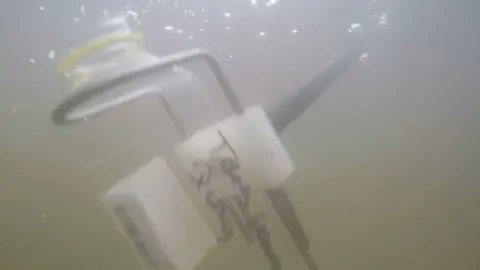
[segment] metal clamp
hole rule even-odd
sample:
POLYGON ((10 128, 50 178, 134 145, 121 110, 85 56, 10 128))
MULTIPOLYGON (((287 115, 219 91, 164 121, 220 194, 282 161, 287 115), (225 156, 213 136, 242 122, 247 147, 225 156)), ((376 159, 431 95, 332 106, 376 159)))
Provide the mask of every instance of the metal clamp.
MULTIPOLYGON (((51 117, 54 123, 58 125, 64 125, 82 122, 87 117, 94 116, 113 108, 133 101, 144 96, 153 94, 160 96, 162 102, 165 106, 164 98, 158 90, 151 88, 136 90, 110 100, 98 104, 86 109, 73 111, 82 104, 124 83, 168 69, 175 65, 185 64, 197 60, 203 60, 210 67, 235 114, 243 114, 243 108, 232 89, 229 80, 214 57, 203 50, 195 49, 196 50, 187 51, 165 56, 159 59, 158 63, 144 69, 134 71, 117 76, 110 80, 96 83, 89 85, 83 89, 79 89, 76 93, 68 97, 59 105, 53 110, 51 117)), ((175 118, 171 119, 176 122, 175 118)), ((171 113, 167 107, 169 114, 171 113)))

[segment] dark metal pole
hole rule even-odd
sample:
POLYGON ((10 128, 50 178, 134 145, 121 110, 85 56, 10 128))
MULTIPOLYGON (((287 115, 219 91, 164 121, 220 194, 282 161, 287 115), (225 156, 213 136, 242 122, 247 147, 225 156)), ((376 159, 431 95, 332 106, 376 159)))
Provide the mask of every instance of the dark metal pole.
POLYGON ((280 105, 270 112, 268 114, 272 124, 278 134, 281 134, 284 129, 293 121, 305 112, 318 98, 322 94, 341 76, 346 72, 351 65, 357 61, 363 50, 357 49, 350 52, 342 56, 335 61, 322 73, 313 78, 308 84, 300 88, 297 93, 283 101, 280 105))

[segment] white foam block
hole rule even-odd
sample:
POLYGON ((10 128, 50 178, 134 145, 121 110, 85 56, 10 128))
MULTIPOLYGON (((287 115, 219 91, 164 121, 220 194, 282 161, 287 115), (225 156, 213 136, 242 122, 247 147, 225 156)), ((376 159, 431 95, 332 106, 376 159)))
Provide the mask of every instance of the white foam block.
MULTIPOLYGON (((280 140, 263 109, 259 105, 246 109, 243 115, 231 117, 224 121, 197 132, 188 140, 178 146, 175 150, 176 157, 186 171, 196 174, 199 162, 209 163, 211 166, 215 166, 215 160, 220 160, 227 157, 236 159, 240 165, 239 174, 245 183, 255 188, 263 189, 281 186, 288 178, 295 168, 280 140), (225 146, 225 139, 230 146, 225 146)), ((225 197, 229 197, 233 191, 227 191, 225 187, 221 186, 223 181, 212 181, 211 185, 220 193, 224 193, 225 197)), ((213 168, 213 172, 218 171, 213 168)), ((216 179, 221 176, 216 175, 216 179)))
POLYGON ((162 158, 156 158, 129 176, 122 180, 106 193, 102 200, 110 211, 119 228, 129 239, 135 250, 145 270, 153 270, 161 269, 188 270, 194 269, 201 261, 210 249, 216 245, 216 239, 202 219, 196 209, 185 194, 178 182, 162 158))

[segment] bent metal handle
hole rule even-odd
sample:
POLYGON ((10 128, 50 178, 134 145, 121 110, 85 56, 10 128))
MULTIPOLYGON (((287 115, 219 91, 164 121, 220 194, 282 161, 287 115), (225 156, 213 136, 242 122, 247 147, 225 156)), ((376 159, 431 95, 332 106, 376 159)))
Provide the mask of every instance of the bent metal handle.
POLYGON ((113 108, 130 102, 146 95, 155 94, 161 94, 151 89, 143 89, 134 91, 82 110, 75 110, 81 105, 88 101, 113 89, 123 83, 166 70, 175 65, 179 65, 198 60, 205 61, 211 69, 217 80, 235 114, 243 114, 243 108, 232 89, 229 80, 214 57, 202 50, 197 49, 169 55, 161 58, 157 63, 145 69, 137 70, 117 76, 110 80, 91 84, 84 88, 79 89, 75 94, 66 98, 52 113, 52 119, 55 124, 62 125, 76 123, 80 122, 87 117, 94 116, 113 108))

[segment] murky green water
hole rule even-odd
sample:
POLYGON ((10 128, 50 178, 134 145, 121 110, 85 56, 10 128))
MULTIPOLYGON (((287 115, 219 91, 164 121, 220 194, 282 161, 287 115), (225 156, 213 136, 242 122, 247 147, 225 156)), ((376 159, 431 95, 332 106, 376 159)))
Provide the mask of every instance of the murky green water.
MULTIPOLYGON (((310 252, 320 269, 478 269, 480 244, 479 184, 480 144, 480 112, 478 32, 464 8, 445 5, 439 5, 414 14, 411 19, 423 27, 403 23, 403 27, 394 27, 384 43, 373 46, 367 58, 356 64, 342 79, 337 82, 299 119, 286 129, 281 138, 297 167, 286 187, 310 242, 310 252)), ((62 128, 54 126, 49 119, 51 110, 66 94, 67 82, 58 76, 53 64, 36 56, 37 65, 27 62, 31 56, 46 55, 53 43, 48 41, 62 36, 58 31, 47 37, 38 34, 40 30, 10 14, 6 14, 4 27, 10 36, 35 36, 38 42, 22 42, 18 52, 10 47, 15 42, 7 40, 2 46, 2 56, 9 65, 2 65, 0 103, 0 268, 9 270, 32 269, 48 270, 65 269, 139 269, 135 256, 111 222, 97 196, 121 178, 163 151, 168 137, 159 118, 163 113, 155 101, 147 100, 85 125, 62 128), (18 31, 6 23, 11 18, 18 31)), ((285 96, 327 65, 329 57, 318 54, 318 59, 309 59, 310 54, 294 54, 306 43, 304 50, 314 50, 320 39, 316 37, 292 44, 277 45, 295 49, 285 51, 290 53, 291 69, 284 69, 275 64, 275 55, 256 43, 246 51, 266 56, 260 67, 246 61, 226 65, 230 72, 253 69, 247 75, 264 71, 247 83, 242 76, 232 75, 238 89, 240 97, 247 104, 255 103, 258 90, 262 104, 276 104, 279 99, 277 89, 285 96), (299 74, 303 65, 307 74, 299 74)), ((213 250, 198 269, 266 269, 261 256, 250 256, 248 249, 234 248, 213 250)), ((55 5, 21 4, 9 10, 40 20, 39 7, 43 5, 46 13, 55 5)), ((238 48, 245 47, 242 34, 235 39, 238 48)), ((279 36, 270 45, 288 41, 279 36)), ((315 26, 307 32, 313 35, 315 26)), ((337 49, 329 49, 332 56, 337 49)), ((281 29, 271 25, 269 29, 281 29)))

